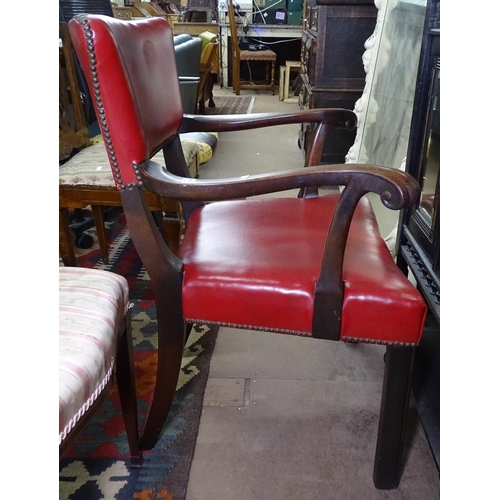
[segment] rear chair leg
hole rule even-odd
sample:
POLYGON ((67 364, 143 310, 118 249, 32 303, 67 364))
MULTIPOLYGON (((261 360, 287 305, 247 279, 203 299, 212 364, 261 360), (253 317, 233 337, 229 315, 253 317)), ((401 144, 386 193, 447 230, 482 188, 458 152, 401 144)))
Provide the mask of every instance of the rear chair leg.
POLYGON ((141 450, 152 450, 159 438, 174 398, 181 366, 185 342, 185 330, 181 314, 176 319, 173 313, 169 318, 168 311, 161 307, 163 303, 157 299, 158 345, 158 361, 155 388, 150 410, 140 441, 141 450))
POLYGON ((373 478, 375 487, 383 490, 396 489, 399 484, 401 469, 401 462, 407 413, 409 402, 411 383, 411 376, 415 347, 408 347, 388 346, 385 358, 385 367, 383 387, 373 478))
POLYGON ((140 449, 151 450, 159 438, 175 394, 182 361, 185 341, 185 331, 182 313, 182 299, 181 262, 168 248, 157 226, 143 193, 136 185, 128 189, 121 190, 121 198, 130 234, 139 255, 150 276, 153 285, 156 304, 157 334, 158 342, 158 361, 156 369, 156 381, 150 409, 140 440, 140 449))

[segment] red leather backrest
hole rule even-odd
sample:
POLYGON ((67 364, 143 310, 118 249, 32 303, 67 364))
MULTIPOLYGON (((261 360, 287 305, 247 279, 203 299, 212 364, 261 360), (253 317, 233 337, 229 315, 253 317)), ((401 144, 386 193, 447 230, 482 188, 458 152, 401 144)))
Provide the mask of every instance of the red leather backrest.
POLYGON ((117 188, 122 189, 129 183, 136 183, 133 165, 148 159, 158 146, 171 136, 177 133, 182 120, 183 112, 176 66, 172 31, 167 21, 161 18, 151 18, 135 21, 124 21, 101 15, 82 14, 74 17, 68 24, 74 47, 88 83, 114 175, 117 188))

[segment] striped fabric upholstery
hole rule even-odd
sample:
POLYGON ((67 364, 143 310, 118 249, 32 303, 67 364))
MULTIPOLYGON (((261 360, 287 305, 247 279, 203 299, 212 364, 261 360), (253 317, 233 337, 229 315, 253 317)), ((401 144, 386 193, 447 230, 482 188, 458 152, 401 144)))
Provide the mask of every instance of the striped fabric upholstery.
POLYGON ((126 278, 110 272, 83 268, 59 267, 59 274, 59 444, 61 444, 71 430, 91 406, 110 380, 113 370, 117 341, 123 320, 129 307, 129 293, 126 278))
MULTIPOLYGON (((114 181, 105 147, 103 143, 97 143, 84 149, 74 156, 68 161, 59 167, 59 181, 60 185, 79 185, 109 187, 114 187, 114 181)), ((181 142, 186 163, 189 167, 196 159, 201 149, 200 145, 192 141, 181 142)), ((162 151, 153 157, 154 161, 164 166, 165 164, 162 151)))

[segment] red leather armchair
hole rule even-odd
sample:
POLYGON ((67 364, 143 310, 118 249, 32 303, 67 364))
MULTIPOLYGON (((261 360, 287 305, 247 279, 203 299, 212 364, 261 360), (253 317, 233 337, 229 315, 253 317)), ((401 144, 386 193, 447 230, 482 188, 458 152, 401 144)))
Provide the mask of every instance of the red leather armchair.
POLYGON ((326 134, 331 127, 352 128, 357 124, 354 112, 341 109, 318 109, 307 111, 224 116, 183 115, 176 71, 171 27, 161 18, 122 22, 105 16, 79 15, 70 22, 70 32, 78 56, 92 90, 117 189, 119 190, 132 239, 153 283, 157 305, 159 356, 154 400, 141 437, 142 449, 154 447, 165 421, 175 391, 185 339, 194 321, 343 341, 387 344, 385 375, 373 480, 377 488, 392 489, 399 484, 401 453, 408 402, 413 351, 420 338, 426 313, 425 302, 394 262, 378 231, 375 215, 363 195, 370 191, 378 193, 387 208, 399 210, 417 201, 419 189, 415 179, 403 172, 388 168, 365 165, 311 166, 319 163, 326 134), (188 175, 178 133, 211 131, 223 132, 306 122, 315 126, 304 169, 215 180, 190 179, 188 175), (144 198, 144 189, 181 202, 186 225, 185 235, 177 256, 169 250, 154 223, 144 198), (299 197, 246 199, 256 195, 299 188, 299 197), (343 185, 342 193, 317 197, 318 186, 343 185), (161 149, 164 153, 166 169, 150 160, 161 149))

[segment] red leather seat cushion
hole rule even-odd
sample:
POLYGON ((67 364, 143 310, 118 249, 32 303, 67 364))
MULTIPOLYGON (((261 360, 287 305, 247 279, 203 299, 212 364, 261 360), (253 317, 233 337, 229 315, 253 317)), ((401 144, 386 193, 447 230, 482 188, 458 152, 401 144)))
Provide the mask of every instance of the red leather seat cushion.
MULTIPOLYGON (((180 251, 180 257, 184 261, 183 308, 185 321, 200 321, 304 335, 312 335, 313 298, 315 282, 318 278, 326 235, 338 195, 329 195, 311 199, 285 198, 259 199, 212 203, 194 212, 191 216, 180 251)), ((374 213, 368 200, 363 199, 356 210, 347 242, 344 267, 345 292, 341 328, 341 339, 354 338, 370 341, 415 343, 419 341, 426 312, 426 305, 419 293, 396 265, 380 235, 374 213)))

